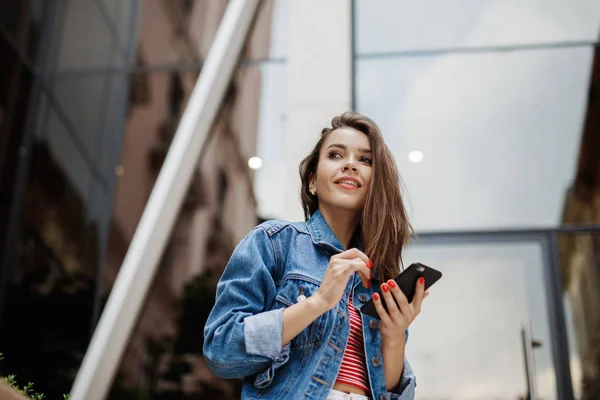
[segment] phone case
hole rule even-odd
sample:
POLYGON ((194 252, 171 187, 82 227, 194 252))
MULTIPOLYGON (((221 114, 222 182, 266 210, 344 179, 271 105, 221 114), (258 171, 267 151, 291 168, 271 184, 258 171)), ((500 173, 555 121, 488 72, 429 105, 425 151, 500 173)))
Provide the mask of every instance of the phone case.
MULTIPOLYGON (((420 263, 413 263, 394 279, 398 286, 406 296, 409 302, 412 302, 415 292, 417 280, 421 277, 425 277, 425 291, 442 277, 442 273, 439 271, 420 263)), ((377 312, 373 303, 373 299, 371 299, 359 310, 364 314, 379 319, 377 312)), ((384 299, 382 303, 387 312, 387 307, 384 299)))

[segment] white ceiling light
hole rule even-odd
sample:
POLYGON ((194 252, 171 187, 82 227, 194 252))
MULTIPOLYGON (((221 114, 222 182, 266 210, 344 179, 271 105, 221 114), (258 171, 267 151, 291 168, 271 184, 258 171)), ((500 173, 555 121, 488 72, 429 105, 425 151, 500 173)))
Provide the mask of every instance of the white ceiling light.
POLYGON ((262 164, 262 159, 258 157, 251 157, 248 161, 248 165, 250 168, 255 170, 261 168, 262 164))
POLYGON ((415 150, 416 151, 411 151, 408 156, 410 161, 414 163, 418 163, 422 161, 423 157, 423 153, 421 151, 415 150))

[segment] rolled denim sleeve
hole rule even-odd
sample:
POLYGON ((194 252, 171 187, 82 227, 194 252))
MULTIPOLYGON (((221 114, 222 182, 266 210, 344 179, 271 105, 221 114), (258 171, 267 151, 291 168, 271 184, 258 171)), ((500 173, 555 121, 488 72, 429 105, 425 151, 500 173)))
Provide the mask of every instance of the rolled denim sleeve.
POLYGON ((402 376, 401 377, 400 382, 397 388, 394 392, 388 393, 388 397, 392 400, 411 400, 415 398, 416 377, 406 357, 404 359, 402 376))
POLYGON ((237 378, 258 374, 272 376, 275 369, 286 363, 289 358, 290 345, 282 346, 283 310, 270 310, 275 301, 276 287, 273 276, 277 267, 273 245, 264 227, 259 226, 252 231, 235 249, 218 283, 215 304, 209 316, 204 329, 204 342, 203 353, 208 366, 213 373, 224 378, 237 378))
POLYGON ((246 350, 249 354, 264 356, 273 359, 275 359, 281 355, 282 330, 283 320, 283 308, 274 310, 246 317, 244 321, 244 335, 246 350))

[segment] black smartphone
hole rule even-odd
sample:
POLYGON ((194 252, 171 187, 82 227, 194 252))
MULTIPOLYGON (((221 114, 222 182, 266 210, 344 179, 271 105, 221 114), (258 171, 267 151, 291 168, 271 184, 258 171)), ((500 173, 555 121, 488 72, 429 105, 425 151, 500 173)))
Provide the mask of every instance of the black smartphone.
MULTIPOLYGON (((420 263, 413 263, 396 277, 394 280, 405 295, 410 303, 414 297, 417 281, 420 277, 424 277, 425 281, 425 291, 442 277, 442 273, 439 271, 420 263)), ((372 297, 360 310, 363 314, 379 319, 379 316, 373 303, 372 297)), ((385 301, 382 301, 384 307, 387 312, 387 307, 385 301)))

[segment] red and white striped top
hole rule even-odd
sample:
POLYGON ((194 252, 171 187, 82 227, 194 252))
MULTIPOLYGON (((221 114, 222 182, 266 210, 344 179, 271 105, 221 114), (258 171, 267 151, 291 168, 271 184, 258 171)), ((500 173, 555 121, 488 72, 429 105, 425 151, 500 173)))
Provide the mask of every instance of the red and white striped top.
POLYGON ((355 309, 353 304, 351 296, 348 303, 348 307, 350 318, 350 333, 340 369, 336 381, 337 382, 353 386, 370 393, 368 375, 365 362, 364 343, 361 317, 355 309))

